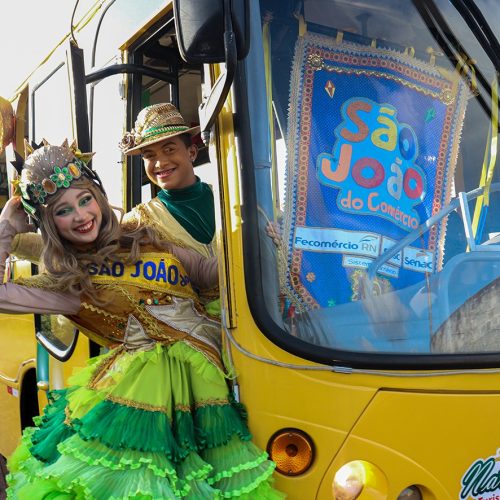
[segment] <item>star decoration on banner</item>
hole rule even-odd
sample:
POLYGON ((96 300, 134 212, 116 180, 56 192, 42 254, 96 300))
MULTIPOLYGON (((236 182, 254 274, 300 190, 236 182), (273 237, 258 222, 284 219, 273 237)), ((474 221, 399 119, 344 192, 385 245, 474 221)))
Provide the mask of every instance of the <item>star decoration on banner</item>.
POLYGON ((334 98, 333 97, 335 90, 335 86, 331 80, 328 80, 326 83, 324 88, 330 98, 334 98))
POLYGON ((316 276, 315 273, 311 272, 309 272, 308 274, 307 272, 306 279, 311 283, 316 280, 316 276))
POLYGON ((435 118, 436 114, 436 112, 434 108, 429 108, 426 113, 425 120, 426 124, 427 123, 431 121, 435 118))

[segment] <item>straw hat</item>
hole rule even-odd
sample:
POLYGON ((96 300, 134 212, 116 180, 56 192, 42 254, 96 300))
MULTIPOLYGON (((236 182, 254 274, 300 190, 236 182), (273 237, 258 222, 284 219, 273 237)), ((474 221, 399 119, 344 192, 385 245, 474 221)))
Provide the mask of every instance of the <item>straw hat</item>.
POLYGON ((124 135, 119 145, 123 152, 128 155, 133 155, 140 154, 140 150, 146 146, 152 144, 165 140, 165 139, 183 134, 195 135, 200 132, 200 127, 188 127, 178 109, 172 103, 161 103, 152 105, 145 108, 138 114, 134 129, 124 135))
POLYGON ((14 138, 15 128, 15 121, 13 109, 11 103, 7 100, 1 97, 0 98, 0 155, 7 145, 12 142, 14 138))

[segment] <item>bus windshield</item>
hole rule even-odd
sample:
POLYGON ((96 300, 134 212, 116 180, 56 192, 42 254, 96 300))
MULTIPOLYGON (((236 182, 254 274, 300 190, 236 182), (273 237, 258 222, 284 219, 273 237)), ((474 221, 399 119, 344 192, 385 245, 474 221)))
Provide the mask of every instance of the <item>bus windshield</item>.
POLYGON ((364 355, 391 355, 401 363, 422 354, 431 365, 437 359, 470 359, 500 352, 500 324, 496 298, 500 284, 500 174, 497 162, 499 46, 495 31, 500 21, 500 3, 488 0, 474 2, 390 0, 314 0, 292 1, 262 0, 251 5, 251 51, 246 60, 245 93, 248 105, 255 202, 247 204, 258 224, 257 251, 252 239, 246 237, 248 296, 264 305, 252 309, 258 323, 265 323, 259 314, 270 317, 285 349, 288 341, 322 354, 322 359, 342 359, 342 352, 362 360, 364 355))

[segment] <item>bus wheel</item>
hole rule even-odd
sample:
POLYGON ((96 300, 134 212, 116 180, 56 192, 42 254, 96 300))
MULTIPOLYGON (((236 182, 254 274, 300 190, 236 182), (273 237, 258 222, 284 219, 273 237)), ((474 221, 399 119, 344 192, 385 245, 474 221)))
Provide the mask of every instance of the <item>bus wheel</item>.
POLYGON ((0 500, 5 500, 6 496, 6 478, 8 471, 7 472, 6 460, 4 456, 0 454, 0 500))
POLYGON ((29 369, 25 375, 22 383, 20 403, 21 417, 21 426, 23 431, 27 427, 33 426, 33 418, 39 414, 36 379, 36 373, 35 369, 29 369))

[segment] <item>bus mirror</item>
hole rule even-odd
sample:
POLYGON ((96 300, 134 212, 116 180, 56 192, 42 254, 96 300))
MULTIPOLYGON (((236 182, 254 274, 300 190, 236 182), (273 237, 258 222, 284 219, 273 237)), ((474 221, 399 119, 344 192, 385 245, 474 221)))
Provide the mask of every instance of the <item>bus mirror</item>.
POLYGON ((249 10, 248 0, 174 0, 174 12, 179 49, 184 61, 193 64, 225 62, 225 68, 214 84, 208 96, 200 106, 199 110, 201 134, 204 144, 209 145, 211 128, 227 97, 235 75, 238 58, 246 57, 249 47, 249 28, 248 24, 249 10))
POLYGON ((12 106, 10 102, 2 97, 0 97, 0 154, 4 151, 5 147, 11 143, 14 140, 15 126, 14 114, 12 106))
POLYGON ((78 339, 78 330, 65 318, 61 316, 40 315, 36 317, 37 327, 36 336, 37 340, 45 349, 51 355, 59 361, 67 361, 73 353, 78 339))
POLYGON ((182 57, 187 63, 197 64, 225 62, 224 34, 227 30, 228 22, 232 25, 232 30, 235 38, 237 51, 237 59, 243 59, 247 55, 249 48, 249 0, 174 0, 174 14, 179 50, 182 57))

